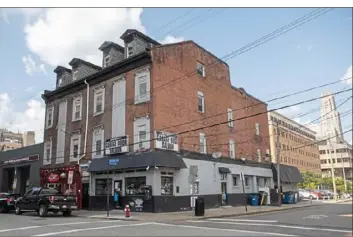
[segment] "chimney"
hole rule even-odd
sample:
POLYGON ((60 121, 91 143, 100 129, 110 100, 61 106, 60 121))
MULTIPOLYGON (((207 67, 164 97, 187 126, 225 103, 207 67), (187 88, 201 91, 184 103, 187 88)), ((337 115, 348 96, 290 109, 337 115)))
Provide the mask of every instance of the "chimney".
POLYGON ((58 88, 66 85, 72 82, 72 77, 71 72, 73 72, 69 69, 62 66, 59 66, 55 68, 54 73, 58 74, 57 75, 57 79, 56 83, 57 87, 55 88, 58 88))
POLYGON ((35 132, 33 131, 26 131, 25 133, 24 131, 23 138, 23 146, 27 146, 34 145, 35 143, 35 132))
POLYGON ((89 62, 83 60, 78 58, 74 58, 70 61, 69 65, 72 66, 72 82, 79 80, 97 72, 101 70, 102 68, 89 62))
POLYGON ((107 41, 105 41, 99 48, 103 53, 103 58, 102 67, 104 68, 108 66, 110 66, 119 62, 123 60, 124 58, 124 47, 121 46, 113 42, 107 41))

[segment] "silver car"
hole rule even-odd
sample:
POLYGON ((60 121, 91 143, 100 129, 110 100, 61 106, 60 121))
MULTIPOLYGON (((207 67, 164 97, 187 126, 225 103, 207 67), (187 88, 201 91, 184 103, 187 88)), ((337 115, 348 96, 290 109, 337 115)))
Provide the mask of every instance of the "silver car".
POLYGON ((319 198, 319 196, 317 192, 310 190, 299 189, 299 197, 302 199, 315 199, 319 198))

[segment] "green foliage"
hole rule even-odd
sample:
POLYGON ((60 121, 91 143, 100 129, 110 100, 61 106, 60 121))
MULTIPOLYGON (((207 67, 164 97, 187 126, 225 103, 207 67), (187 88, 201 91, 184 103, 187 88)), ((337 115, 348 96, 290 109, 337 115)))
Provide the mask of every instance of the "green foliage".
MULTIPOLYGON (((333 178, 329 177, 322 178, 312 172, 306 171, 308 172, 302 172, 303 182, 298 184, 298 188, 307 189, 317 189, 319 185, 322 189, 328 189, 333 190, 332 179, 333 178)), ((337 194, 338 193, 340 193, 345 192, 344 181, 342 178, 335 178, 337 194)), ((352 182, 348 181, 346 182, 347 186, 347 191, 348 193, 352 193, 352 182)))

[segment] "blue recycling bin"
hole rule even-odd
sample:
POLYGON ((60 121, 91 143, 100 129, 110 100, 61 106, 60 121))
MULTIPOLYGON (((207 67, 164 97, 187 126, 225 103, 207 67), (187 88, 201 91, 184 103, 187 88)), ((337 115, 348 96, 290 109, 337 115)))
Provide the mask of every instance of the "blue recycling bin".
POLYGON ((259 204, 259 196, 255 195, 250 195, 250 205, 253 206, 258 206, 259 204))
POLYGON ((284 198, 283 203, 286 204, 290 204, 294 203, 294 197, 295 197, 294 193, 290 192, 286 192, 285 194, 284 192, 284 198))

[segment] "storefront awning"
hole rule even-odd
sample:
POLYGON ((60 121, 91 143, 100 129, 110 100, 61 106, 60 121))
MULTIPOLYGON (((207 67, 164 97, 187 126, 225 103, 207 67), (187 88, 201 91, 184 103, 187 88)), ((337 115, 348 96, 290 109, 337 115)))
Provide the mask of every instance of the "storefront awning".
POLYGON ((219 167, 219 173, 223 173, 226 174, 231 173, 230 169, 225 167, 219 167))
MULTIPOLYGON (((286 183, 299 183, 303 182, 303 179, 301 174, 297 167, 293 166, 286 165, 280 164, 280 176, 281 182, 286 183)), ((273 173, 273 177, 274 181, 277 181, 277 164, 273 164, 272 167, 273 173)))
POLYGON ((154 151, 140 153, 126 154, 106 157, 99 159, 92 159, 90 166, 89 164, 88 172, 102 172, 106 171, 117 170, 136 169, 149 167, 165 167, 179 169, 187 168, 187 167, 182 158, 182 157, 173 152, 169 151, 156 150, 154 151))

